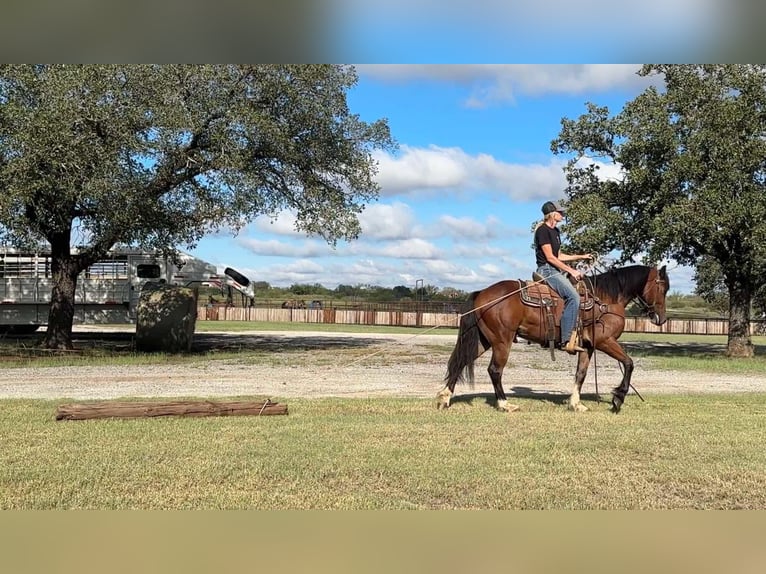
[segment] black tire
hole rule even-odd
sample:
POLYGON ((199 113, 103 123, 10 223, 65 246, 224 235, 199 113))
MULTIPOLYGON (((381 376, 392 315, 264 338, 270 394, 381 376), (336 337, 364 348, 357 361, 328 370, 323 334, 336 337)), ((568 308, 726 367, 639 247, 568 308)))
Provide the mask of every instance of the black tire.
POLYGON ((224 274, 230 277, 238 283, 244 287, 247 287, 251 281, 249 279, 237 271, 228 267, 224 270, 224 274))

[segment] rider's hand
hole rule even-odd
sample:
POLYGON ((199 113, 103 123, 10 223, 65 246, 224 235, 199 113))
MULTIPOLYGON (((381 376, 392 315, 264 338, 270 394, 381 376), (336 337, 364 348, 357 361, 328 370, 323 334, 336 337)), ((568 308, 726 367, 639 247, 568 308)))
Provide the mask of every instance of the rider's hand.
POLYGON ((574 269, 572 273, 571 274, 572 278, 577 282, 581 281, 583 276, 582 272, 578 270, 574 269))

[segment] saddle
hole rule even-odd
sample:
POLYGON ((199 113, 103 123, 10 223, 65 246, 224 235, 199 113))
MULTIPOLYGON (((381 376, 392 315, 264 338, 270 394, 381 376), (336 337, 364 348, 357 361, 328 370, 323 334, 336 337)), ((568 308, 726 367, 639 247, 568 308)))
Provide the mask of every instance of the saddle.
MULTIPOLYGON (((560 297, 557 292, 550 287, 542 276, 535 272, 532 273, 532 281, 522 280, 518 280, 521 288, 521 300, 525 305, 533 307, 542 307, 551 306, 555 308, 558 304, 560 297)), ((580 311, 588 311, 592 309, 595 302, 594 294, 587 287, 584 282, 580 282, 576 285, 580 298, 580 311)))
MULTIPOLYGON (((545 278, 533 271, 532 281, 519 279, 520 289, 520 298, 523 304, 529 307, 539 308, 543 319, 540 324, 544 326, 544 333, 539 333, 539 339, 543 341, 541 346, 550 348, 551 358, 555 360, 554 348, 561 343, 556 336, 557 328, 560 333, 560 319, 563 308, 563 300, 557 292, 545 283, 545 278)), ((594 296, 583 282, 578 282, 577 287, 580 298, 580 314, 592 310, 595 303, 594 296)), ((578 319, 577 330, 581 331, 582 321, 578 319)))

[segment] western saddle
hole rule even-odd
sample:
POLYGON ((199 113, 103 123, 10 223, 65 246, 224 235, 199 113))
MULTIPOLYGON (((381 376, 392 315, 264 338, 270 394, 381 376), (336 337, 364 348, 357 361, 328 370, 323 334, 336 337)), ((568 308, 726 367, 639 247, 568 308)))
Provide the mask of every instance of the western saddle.
MULTIPOLYGON (((523 304, 530 307, 539 308, 541 313, 540 330, 537 334, 537 338, 542 341, 541 346, 550 348, 551 358, 555 361, 554 351, 557 345, 564 344, 556 337, 557 329, 560 334, 560 320, 563 307, 563 302, 559 294, 546 283, 544 277, 533 271, 532 281, 519 279, 520 289, 520 297, 523 304)), ((595 299, 592 292, 588 289, 585 280, 577 283, 577 289, 580 296, 580 310, 576 327, 579 336, 582 337, 582 323, 581 316, 583 312, 592 310, 595 303, 595 299)), ((525 333, 519 333, 523 338, 525 333)))

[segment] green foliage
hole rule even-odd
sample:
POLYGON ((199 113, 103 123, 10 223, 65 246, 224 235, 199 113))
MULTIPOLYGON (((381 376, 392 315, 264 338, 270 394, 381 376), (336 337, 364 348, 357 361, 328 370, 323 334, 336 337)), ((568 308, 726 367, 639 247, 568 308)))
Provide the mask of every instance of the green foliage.
MULTIPOLYGON (((405 302, 418 300, 422 301, 445 302, 462 302, 468 298, 468 293, 451 287, 439 288, 430 285, 416 291, 405 286, 396 286, 391 288, 375 285, 339 285, 334 289, 330 289, 318 283, 312 284, 294 284, 287 288, 272 286, 265 282, 255 283, 255 298, 267 301, 280 301, 297 298, 308 301, 313 300, 320 300, 329 305, 334 301, 352 301, 356 303, 379 303, 401 301, 405 302)), ((225 291, 217 288, 200 288, 200 300, 204 301, 211 297, 217 302, 225 302, 227 298, 225 291)), ((234 306, 240 305, 235 298, 233 302, 234 306)))
POLYGON ((293 294, 303 296, 311 294, 312 295, 327 295, 331 292, 320 284, 316 283, 314 284, 294 284, 289 287, 288 291, 293 294))
POLYGON ((569 220, 564 228, 576 252, 619 252, 622 263, 636 257, 653 263, 667 257, 688 265, 710 265, 697 274, 703 281, 702 291, 713 301, 719 285, 725 285, 732 325, 730 342, 732 349, 753 352, 747 334, 751 301, 766 275, 766 119, 766 65, 645 65, 639 74, 663 76, 666 90, 651 87, 613 116, 607 108, 589 104, 587 113, 576 120, 563 119, 559 137, 551 143, 553 152, 570 155, 566 170, 569 220), (620 166, 622 175, 617 179, 601 178, 596 160, 620 166), (717 265, 719 277, 709 275, 717 265))
POLYGON ((338 239, 355 239, 360 231, 358 217, 365 204, 377 198, 376 165, 372 151, 395 147, 385 120, 366 123, 347 109, 346 93, 358 80, 353 66, 331 65, 1 65, 0 78, 0 239, 16 242, 48 242, 53 250, 54 270, 63 269, 71 284, 56 276, 53 301, 62 301, 63 311, 54 304, 49 321, 55 333, 62 322, 71 336, 71 312, 76 274, 118 243, 170 250, 180 245, 193 246, 203 235, 217 230, 236 231, 258 215, 274 216, 287 209, 296 212, 296 229, 335 244, 338 239), (83 247, 77 258, 69 254, 72 239, 83 247))
POLYGON ((393 296, 396 300, 407 299, 411 298, 413 294, 411 289, 409 287, 400 285, 393 288, 393 296))

